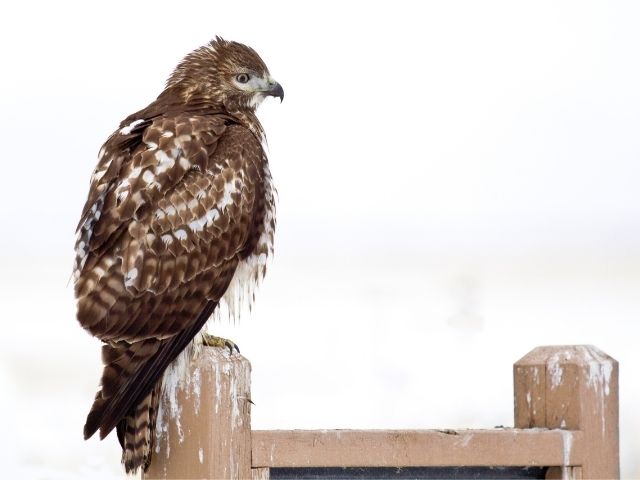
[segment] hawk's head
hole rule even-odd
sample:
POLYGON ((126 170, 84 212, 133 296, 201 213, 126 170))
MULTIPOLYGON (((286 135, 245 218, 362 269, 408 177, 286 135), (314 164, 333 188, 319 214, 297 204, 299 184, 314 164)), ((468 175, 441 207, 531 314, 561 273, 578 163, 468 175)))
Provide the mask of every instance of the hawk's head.
POLYGON ((206 101, 223 106, 230 113, 253 110, 268 96, 279 97, 282 101, 284 94, 282 86, 273 79, 263 61, 253 49, 242 44, 218 38, 187 55, 176 68, 167 82, 167 88, 177 88, 185 101, 206 101))

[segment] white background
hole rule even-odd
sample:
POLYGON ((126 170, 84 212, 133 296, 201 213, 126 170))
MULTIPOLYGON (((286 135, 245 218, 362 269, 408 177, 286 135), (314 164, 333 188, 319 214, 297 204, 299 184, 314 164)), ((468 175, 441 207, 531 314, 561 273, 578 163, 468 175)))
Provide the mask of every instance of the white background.
POLYGON ((3 416, 0 462, 16 478, 121 478, 117 439, 82 441, 82 426, 100 376, 99 344, 77 326, 70 278, 75 228, 100 145, 124 117, 153 101, 181 56, 217 35, 249 44, 259 52, 287 93, 283 103, 267 100, 259 112, 269 140, 272 171, 279 193, 276 254, 252 314, 235 327, 224 322, 216 332, 233 338, 253 364, 253 428, 376 428, 489 427, 512 424, 512 363, 539 344, 595 344, 621 363, 621 445, 623 477, 640 477, 640 358, 637 352, 640 306, 640 66, 639 4, 619 2, 343 2, 269 2, 15 2, 4 6, 0 22, 0 137, 1 141, 0 234, 0 410, 3 416))

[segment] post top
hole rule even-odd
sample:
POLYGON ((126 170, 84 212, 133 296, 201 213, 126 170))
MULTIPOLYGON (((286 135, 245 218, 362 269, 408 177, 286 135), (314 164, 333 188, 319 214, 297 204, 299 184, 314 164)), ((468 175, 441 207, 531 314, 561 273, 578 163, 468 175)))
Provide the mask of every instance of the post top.
POLYGON ((537 347, 531 351, 515 363, 515 367, 521 367, 541 365, 545 365, 550 363, 557 364, 572 364, 580 366, 591 366, 600 365, 610 367, 618 363, 615 359, 605 353, 598 348, 592 345, 558 345, 556 346, 543 346, 537 347))

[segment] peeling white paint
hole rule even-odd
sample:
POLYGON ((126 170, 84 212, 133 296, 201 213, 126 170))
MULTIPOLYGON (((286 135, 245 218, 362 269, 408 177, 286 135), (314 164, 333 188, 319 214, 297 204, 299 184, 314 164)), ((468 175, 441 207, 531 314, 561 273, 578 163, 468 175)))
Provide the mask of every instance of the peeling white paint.
POLYGON ((181 362, 173 362, 167 369, 164 375, 162 392, 164 397, 169 401, 164 403, 169 405, 169 409, 168 413, 175 422, 177 428, 180 444, 184 439, 184 432, 181 423, 182 407, 177 399, 177 393, 179 386, 182 382, 182 377, 180 373, 181 367, 176 364, 181 362))
POLYGON ((556 353, 551 356, 547 362, 547 367, 548 371, 551 376, 551 388, 554 389, 558 387, 562 383, 563 369, 560 364, 560 353, 556 353))
MULTIPOLYGON (((220 369, 216 369, 215 374, 215 382, 216 398, 220 398, 221 392, 221 374, 220 369)), ((219 403, 215 401, 215 413, 218 413, 219 409, 219 403)))
POLYGON ((165 370, 162 381, 161 393, 156 424, 156 453, 159 453, 161 442, 167 446, 167 459, 170 453, 169 430, 169 421, 174 420, 179 438, 179 443, 184 442, 184 432, 181 422, 182 406, 178 400, 178 390, 184 390, 188 396, 195 395, 194 401, 198 408, 200 404, 200 383, 199 370, 197 370, 197 380, 188 375, 190 363, 198 356, 202 345, 202 337, 199 333, 194 339, 165 370))
POLYGON ((599 411, 593 413, 600 416, 602 428, 601 433, 604 437, 606 430, 605 403, 605 399, 610 393, 610 383, 613 370, 613 361, 596 348, 592 346, 586 345, 577 347, 582 354, 583 358, 587 363, 589 368, 587 381, 587 385, 594 390, 594 393, 600 398, 599 411))
POLYGON ((458 443, 463 447, 467 447, 471 441, 474 435, 470 433, 469 433, 462 435, 462 440, 458 443))
POLYGON ((570 468, 569 468, 571 456, 571 452, 573 441, 573 434, 569 431, 565 430, 561 430, 563 441, 563 466, 562 470, 563 480, 570 480, 570 468))
POLYGON ((168 448, 168 423, 165 418, 164 407, 161 400, 159 404, 156 420, 155 433, 155 453, 157 456, 160 452, 160 444, 163 439, 166 439, 166 443, 168 448))
POLYGON ((613 369, 613 365, 612 361, 600 352, 597 348, 590 346, 580 346, 579 349, 581 349, 584 355, 584 359, 588 362, 589 368, 589 374, 588 383, 591 387, 596 388, 600 387, 602 392, 607 396, 609 395, 610 391, 609 385, 613 369))
POLYGON ((276 447, 275 443, 272 443, 270 450, 270 460, 272 464, 274 463, 274 459, 275 447, 276 447))
POLYGON ((201 382, 201 375, 200 368, 196 368, 193 373, 193 375, 190 379, 191 389, 190 389, 193 394, 194 400, 194 406, 196 413, 199 413, 200 407, 201 382))

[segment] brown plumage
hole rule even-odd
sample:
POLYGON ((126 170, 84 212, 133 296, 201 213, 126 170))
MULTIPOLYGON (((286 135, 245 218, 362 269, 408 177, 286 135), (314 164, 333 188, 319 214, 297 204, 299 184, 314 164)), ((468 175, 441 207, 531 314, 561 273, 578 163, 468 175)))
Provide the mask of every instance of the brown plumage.
POLYGON ((283 97, 282 87, 272 79, 264 63, 252 48, 218 38, 186 56, 170 77, 165 90, 148 107, 126 118, 103 145, 78 227, 74 276, 78 319, 83 328, 104 342, 102 353, 104 368, 100 386, 84 427, 85 439, 99 430, 102 439, 116 427, 123 450, 122 460, 128 473, 149 466, 163 371, 197 336, 232 284, 243 291, 263 278, 267 256, 272 253, 275 218, 273 191, 266 155, 262 147, 263 131, 254 111, 265 96, 283 97))

